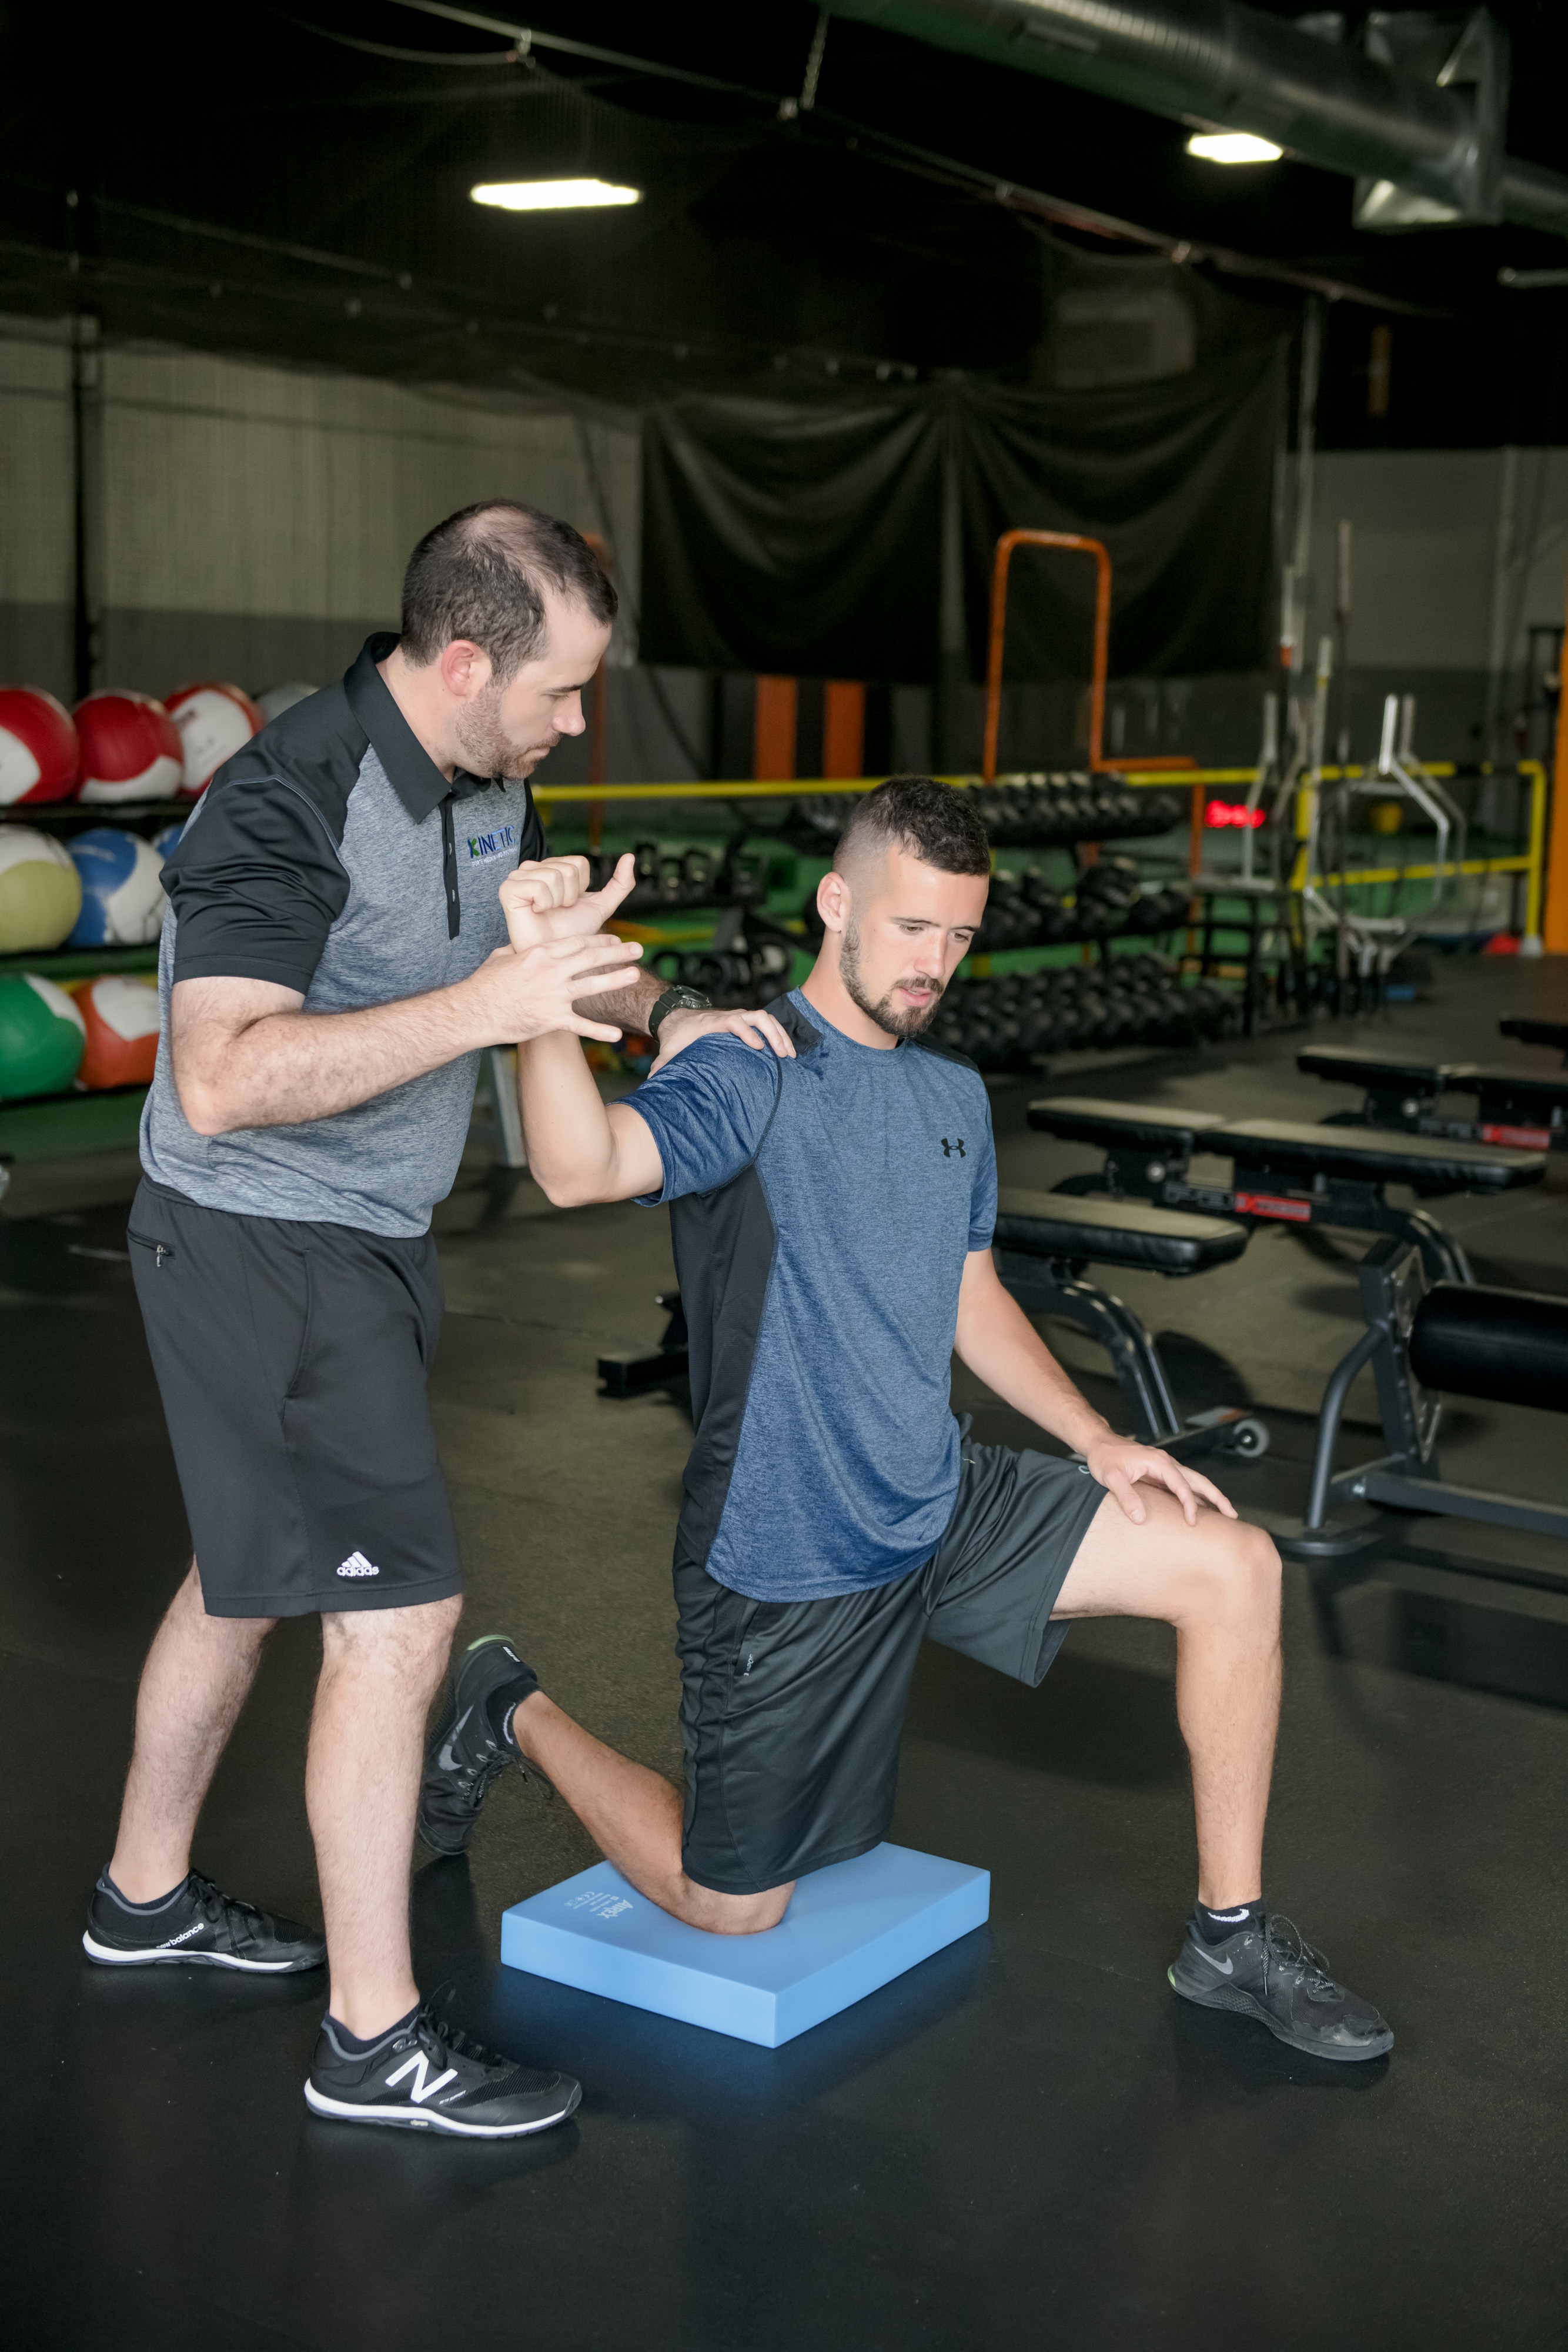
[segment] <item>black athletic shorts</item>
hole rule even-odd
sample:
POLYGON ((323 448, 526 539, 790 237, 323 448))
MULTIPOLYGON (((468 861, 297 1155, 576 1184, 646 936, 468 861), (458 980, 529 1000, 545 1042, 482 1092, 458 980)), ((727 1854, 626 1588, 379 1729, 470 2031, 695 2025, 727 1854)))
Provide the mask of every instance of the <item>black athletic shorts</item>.
POLYGON ((790 1602, 761 1602, 733 1591, 677 1554, 674 1568, 686 1786, 682 1861, 688 1877, 717 1892, 758 1893, 869 1850, 884 1838, 894 1805, 902 1727, 916 1651, 926 1636, 1035 1687, 1043 1679, 1069 1628, 1050 1617, 1082 1538, 1106 1495, 1080 1465, 1034 1452, 974 1445, 965 1438, 955 1511, 937 1552, 925 1566, 893 1581, 839 1597, 790 1602))
POLYGON ((429 1417, 424 1382, 443 1320, 440 1272, 433 1238, 389 1238, 339 1225, 246 1216, 204 1208, 144 1180, 132 1204, 128 1235, 134 1279, 179 1475, 208 1615, 267 1617, 417 1604, 444 1598, 463 1589, 456 1538, 429 1417))

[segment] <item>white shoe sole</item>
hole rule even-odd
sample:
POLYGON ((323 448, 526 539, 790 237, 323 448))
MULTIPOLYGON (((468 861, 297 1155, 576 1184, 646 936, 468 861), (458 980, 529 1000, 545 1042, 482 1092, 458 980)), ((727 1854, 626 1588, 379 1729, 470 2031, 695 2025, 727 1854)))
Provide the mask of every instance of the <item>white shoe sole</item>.
POLYGON ((551 2127, 566 2120, 575 2110, 581 2097, 579 2087, 559 2113, 531 2123, 495 2126, 468 2124, 451 2116, 435 2115, 411 2105, 398 2107, 372 2106, 330 2099, 308 2080, 304 2087, 305 2099, 313 2113, 325 2119, 436 2131, 456 2137, 499 2139, 529 2135, 551 2127))
POLYGON ((102 1946, 87 1930, 82 1936, 82 1947, 88 1957, 96 1963, 112 1966, 143 1966, 163 1964, 219 1966, 250 1973, 281 1973, 302 1972, 322 1966, 324 1962, 259 1962, 214 1952, 159 1948, 139 1951, 128 1951, 102 1946))

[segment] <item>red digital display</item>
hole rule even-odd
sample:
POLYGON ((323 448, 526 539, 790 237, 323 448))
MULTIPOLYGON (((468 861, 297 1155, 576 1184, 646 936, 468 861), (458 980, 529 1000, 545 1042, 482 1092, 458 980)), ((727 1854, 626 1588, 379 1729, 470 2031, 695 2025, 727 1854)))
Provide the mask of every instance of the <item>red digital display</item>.
POLYGON ((1205 822, 1207 826, 1213 829, 1237 828, 1243 829, 1259 829, 1265 821, 1265 814, 1261 807, 1249 810, 1244 803, 1215 799, 1206 803, 1205 822))

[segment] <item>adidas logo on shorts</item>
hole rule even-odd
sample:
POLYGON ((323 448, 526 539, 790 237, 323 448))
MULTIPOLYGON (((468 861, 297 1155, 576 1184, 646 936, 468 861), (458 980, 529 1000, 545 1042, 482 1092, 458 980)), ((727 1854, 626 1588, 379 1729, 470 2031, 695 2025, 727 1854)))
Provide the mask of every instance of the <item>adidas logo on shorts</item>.
POLYGON ((341 1578, 376 1577, 380 1574, 379 1567, 370 1562, 361 1552, 356 1549, 337 1568, 336 1574, 341 1578))

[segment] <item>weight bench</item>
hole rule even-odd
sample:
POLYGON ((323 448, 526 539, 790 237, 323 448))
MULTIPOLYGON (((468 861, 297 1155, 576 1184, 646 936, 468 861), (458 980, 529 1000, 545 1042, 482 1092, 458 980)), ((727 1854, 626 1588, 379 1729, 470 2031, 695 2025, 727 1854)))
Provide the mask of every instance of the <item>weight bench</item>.
POLYGON ((1464 1251, 1425 1210, 1396 1207, 1385 1197, 1387 1184, 1407 1185, 1426 1199, 1463 1193, 1493 1195, 1542 1181, 1548 1164, 1542 1152, 1269 1119, 1226 1120, 1221 1115, 1071 1097, 1039 1100, 1028 1108, 1030 1127, 1062 1139, 1090 1144, 1106 1154, 1102 1170, 1063 1179, 1055 1192, 1080 1197, 1099 1193, 1235 1219, 1246 1224, 1285 1223, 1390 1234, 1418 1246, 1432 1280, 1472 1280, 1464 1251), (1228 1186, 1193 1182, 1189 1162, 1199 1150, 1232 1162, 1228 1186))
POLYGON ((1325 1125, 1352 1125, 1530 1150, 1568 1150, 1568 1077, 1545 1077, 1508 1068, 1397 1059, 1333 1045, 1299 1053, 1296 1065, 1302 1073, 1332 1083, 1358 1085, 1364 1092, 1361 1111, 1333 1113, 1325 1125), (1446 1092, 1478 1096, 1479 1115, 1472 1122, 1441 1118, 1436 1111, 1437 1099, 1446 1092))
POLYGON ((1552 1591, 1568 1591, 1568 1561, 1560 1575, 1419 1547, 1412 1524, 1419 1516, 1437 1514, 1562 1538, 1568 1537, 1568 1507, 1450 1484, 1441 1478, 1437 1450, 1443 1392, 1568 1412, 1568 1299, 1446 1281, 1430 1286, 1419 1248, 1392 1236, 1375 1243, 1359 1269, 1366 1329, 1331 1375, 1323 1396, 1307 1511, 1300 1527, 1276 1535, 1282 1551, 1307 1563, 1322 1609, 1336 1591, 1372 1573, 1375 1556, 1395 1554, 1432 1567, 1552 1591), (1333 1464, 1342 1416, 1352 1383, 1366 1363, 1372 1363, 1385 1453, 1374 1462, 1334 1473, 1333 1464), (1377 1516, 1354 1521, 1329 1517, 1331 1505, 1371 1504, 1377 1516))
POLYGON ((1520 1016, 1501 1019, 1499 1025, 1501 1034, 1524 1044, 1542 1046, 1561 1053, 1564 1066, 1568 1068, 1568 1022, 1559 1022, 1520 1016))
POLYGON ((1197 1416, 1183 1428, 1155 1344, 1141 1319, 1117 1297, 1082 1278, 1089 1264, 1117 1265, 1182 1278, 1232 1261, 1243 1254, 1249 1235, 1242 1224, 1123 1201, 1092 1201, 1006 1188, 998 1195, 995 1242, 1001 1281, 1027 1312, 1051 1314, 1071 1323, 1104 1345, 1140 1436, 1186 1460, 1215 1451, 1258 1456, 1268 1449, 1266 1426, 1237 1408, 1197 1416))

